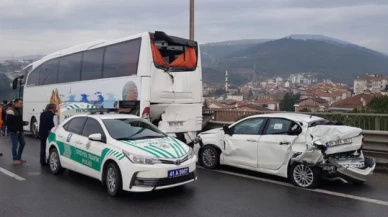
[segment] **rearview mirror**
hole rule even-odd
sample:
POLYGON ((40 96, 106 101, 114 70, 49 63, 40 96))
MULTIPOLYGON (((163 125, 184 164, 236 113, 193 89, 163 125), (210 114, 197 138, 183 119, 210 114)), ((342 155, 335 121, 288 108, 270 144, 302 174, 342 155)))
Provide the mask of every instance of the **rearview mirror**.
POLYGON ((89 135, 88 139, 92 141, 102 141, 102 135, 99 133, 95 134, 93 134, 89 135))
POLYGON ((17 89, 18 83, 18 78, 15 78, 12 83, 12 89, 15 89, 13 90, 17 89))
POLYGON ((227 126, 224 125, 223 127, 223 131, 227 134, 231 136, 233 134, 231 129, 227 126))

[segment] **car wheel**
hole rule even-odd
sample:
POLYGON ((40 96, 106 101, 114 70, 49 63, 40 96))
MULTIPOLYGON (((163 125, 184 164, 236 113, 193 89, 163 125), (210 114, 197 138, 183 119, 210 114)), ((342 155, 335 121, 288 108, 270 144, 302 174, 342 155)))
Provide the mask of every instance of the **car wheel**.
POLYGON ((219 160, 220 154, 218 150, 212 146, 206 146, 201 150, 200 155, 200 161, 202 165, 203 166, 208 169, 214 169, 218 167, 219 165, 219 160))
POLYGON ((55 175, 59 175, 63 173, 65 170, 61 165, 59 156, 58 152, 56 148, 52 148, 50 151, 49 158, 49 168, 52 174, 53 173, 55 175))
POLYGON ((36 119, 34 116, 31 121, 30 128, 30 132, 31 130, 32 135, 34 138, 38 138, 39 136, 38 124, 36 119))
POLYGON ((291 182, 295 185, 299 187, 306 188, 313 188, 317 187, 321 179, 321 173, 319 169, 319 168, 309 166, 302 164, 296 164, 291 167, 290 174, 290 176, 291 182))
POLYGON ((105 176, 105 181, 108 193, 110 194, 108 195, 115 197, 120 195, 122 190, 122 179, 120 171, 117 165, 113 163, 110 163, 106 168, 105 176))

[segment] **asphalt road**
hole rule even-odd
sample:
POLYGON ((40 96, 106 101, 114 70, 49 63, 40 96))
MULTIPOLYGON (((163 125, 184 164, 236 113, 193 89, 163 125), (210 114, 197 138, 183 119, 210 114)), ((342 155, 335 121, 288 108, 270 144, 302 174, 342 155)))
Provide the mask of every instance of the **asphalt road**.
POLYGON ((210 171, 198 168, 198 181, 187 185, 183 188, 172 189, 149 193, 138 194, 128 193, 119 198, 110 198, 104 188, 98 181, 72 172, 67 172, 63 175, 58 177, 51 175, 48 169, 42 169, 39 164, 39 142, 27 136, 24 157, 26 164, 17 166, 12 166, 10 142, 8 138, 0 137, 0 152, 4 152, 4 156, 0 157, 0 217, 71 217, 142 216, 157 216, 224 217, 231 216, 235 217, 244 216, 264 217, 271 216, 275 217, 286 216, 292 217, 309 216, 319 217, 336 216, 369 216, 385 216, 388 211, 388 174, 375 174, 364 186, 327 182, 319 189, 312 191, 296 188, 288 184, 286 180, 274 177, 226 167, 219 171, 210 171))

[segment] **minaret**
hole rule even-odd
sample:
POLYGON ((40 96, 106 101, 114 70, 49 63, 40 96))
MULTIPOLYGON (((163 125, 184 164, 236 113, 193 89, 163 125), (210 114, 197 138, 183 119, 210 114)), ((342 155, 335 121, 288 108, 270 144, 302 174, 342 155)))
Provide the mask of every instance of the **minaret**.
POLYGON ((226 71, 225 77, 226 75, 225 80, 225 91, 228 92, 228 71, 226 71))

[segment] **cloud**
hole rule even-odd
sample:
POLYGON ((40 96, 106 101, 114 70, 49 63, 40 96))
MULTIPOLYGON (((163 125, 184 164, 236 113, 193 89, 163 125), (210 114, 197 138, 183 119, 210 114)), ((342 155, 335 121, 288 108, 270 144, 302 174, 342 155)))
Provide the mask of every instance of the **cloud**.
MULTIPOLYGON (((0 15, 0 56, 40 54, 45 54, 74 45, 99 39, 112 39, 146 31, 162 30, 170 34, 188 38, 189 24, 189 0, 173 0, 169 1, 147 0, 143 1, 131 0, 68 0, 64 1, 46 0, 0 0, 0 7, 2 11, 0 15)), ((278 38, 293 34, 322 34, 344 40, 374 49, 388 52, 388 45, 384 40, 388 32, 388 0, 270 0, 195 0, 195 37, 200 43, 250 38, 278 38)))

